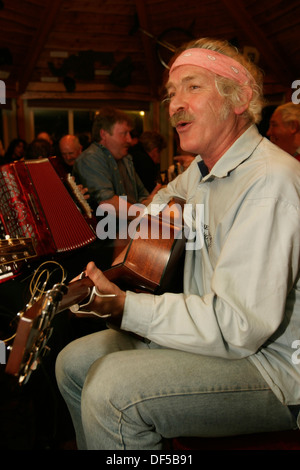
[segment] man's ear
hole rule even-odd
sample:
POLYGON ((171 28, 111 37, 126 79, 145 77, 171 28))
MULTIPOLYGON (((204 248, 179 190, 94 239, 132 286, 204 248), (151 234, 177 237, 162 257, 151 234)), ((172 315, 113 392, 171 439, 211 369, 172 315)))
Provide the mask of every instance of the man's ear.
POLYGON ((102 129, 100 129, 100 142, 104 142, 106 138, 107 132, 106 130, 102 129))
POLYGON ((249 86, 246 86, 241 89, 240 98, 240 104, 236 105, 234 108, 234 110, 235 114, 240 115, 244 113, 248 108, 253 95, 253 91, 252 90, 249 86))
POLYGON ((300 125, 298 121, 294 119, 294 120, 289 121, 288 124, 288 125, 290 129, 292 134, 295 134, 299 132, 300 130, 300 125))

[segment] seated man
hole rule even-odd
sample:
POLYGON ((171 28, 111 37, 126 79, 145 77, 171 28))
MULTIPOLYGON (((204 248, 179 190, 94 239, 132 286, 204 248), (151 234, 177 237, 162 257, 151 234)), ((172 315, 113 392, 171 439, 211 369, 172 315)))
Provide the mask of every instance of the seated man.
POLYGON ((59 141, 59 148, 60 152, 66 171, 72 172, 72 168, 76 160, 82 152, 82 146, 77 136, 68 134, 62 137, 59 141))
POLYGON ((87 265, 86 274, 94 283, 99 293, 115 295, 111 297, 95 297, 89 308, 103 315, 110 315, 109 322, 116 327, 78 340, 67 346, 59 355, 56 366, 58 385, 72 415, 79 449, 105 449, 110 450, 141 449, 161 450, 165 439, 180 436, 211 437, 294 429, 299 425, 300 393, 299 340, 300 314, 300 217, 299 192, 300 168, 298 162, 259 134, 255 125, 260 119, 262 79, 254 63, 249 63, 229 43, 205 38, 194 41, 181 50, 172 62, 166 87, 171 122, 178 132, 182 149, 198 155, 185 172, 158 192, 149 208, 155 203, 167 203, 174 196, 182 198, 192 207, 192 227, 197 242, 193 246, 186 244, 183 293, 157 295, 126 291, 110 281, 92 262, 87 265))
POLYGON ((300 162, 300 105, 290 102, 277 107, 271 117, 269 127, 267 134, 272 142, 293 156, 300 162))
POLYGON ((132 142, 130 133, 132 129, 132 123, 130 117, 121 111, 108 107, 102 109, 96 114, 92 131, 92 144, 76 159, 73 169, 73 173, 77 182, 88 188, 90 196, 90 204, 95 210, 99 204, 104 202, 111 205, 115 208, 117 215, 119 214, 120 196, 127 196, 127 202, 125 208, 133 204, 138 203, 148 204, 151 201, 152 197, 146 189, 135 171, 131 156, 128 153, 132 142))

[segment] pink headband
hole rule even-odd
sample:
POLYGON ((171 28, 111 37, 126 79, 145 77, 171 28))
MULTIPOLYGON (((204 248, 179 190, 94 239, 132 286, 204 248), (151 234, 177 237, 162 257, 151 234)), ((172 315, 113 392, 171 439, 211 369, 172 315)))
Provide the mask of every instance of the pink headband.
POLYGON ((170 73, 177 67, 183 65, 193 65, 201 67, 213 72, 218 75, 231 79, 237 82, 241 85, 245 84, 250 81, 254 82, 254 80, 250 73, 240 63, 228 56, 211 50, 198 48, 191 48, 186 50, 177 57, 170 69, 170 73))

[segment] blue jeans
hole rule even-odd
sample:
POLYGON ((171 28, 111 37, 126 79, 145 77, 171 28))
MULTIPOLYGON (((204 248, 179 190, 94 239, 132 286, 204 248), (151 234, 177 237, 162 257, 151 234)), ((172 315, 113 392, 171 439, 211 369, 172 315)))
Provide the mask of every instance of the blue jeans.
POLYGON ((146 343, 128 334, 109 329, 79 339, 68 345, 57 357, 56 371, 58 386, 68 406, 75 427, 78 449, 120 450, 139 449, 159 450, 163 448, 163 439, 181 436, 197 436, 210 437, 234 435, 296 428, 296 422, 288 408, 280 403, 256 368, 248 359, 230 360, 193 354, 175 350, 162 348, 154 343, 146 343))

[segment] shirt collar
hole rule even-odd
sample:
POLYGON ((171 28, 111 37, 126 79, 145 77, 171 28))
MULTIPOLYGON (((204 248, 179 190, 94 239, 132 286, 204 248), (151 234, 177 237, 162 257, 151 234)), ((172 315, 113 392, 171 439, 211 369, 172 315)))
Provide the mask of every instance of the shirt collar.
POLYGON ((209 171, 203 160, 199 160, 201 161, 198 161, 198 167, 200 171, 203 178, 209 173, 209 171))
MULTIPOLYGON (((115 161, 116 161, 113 156, 107 148, 100 143, 95 141, 94 143, 103 151, 106 156, 110 156, 115 161)), ((131 155, 130 154, 126 154, 122 159, 125 163, 125 160, 133 160, 131 155)))
POLYGON ((294 155, 295 156, 299 156, 300 154, 300 145, 296 150, 296 151, 294 155))
POLYGON ((227 176, 230 172, 238 166, 250 156, 263 138, 259 133, 257 127, 253 124, 244 132, 215 164, 210 173, 209 173, 207 168, 200 156, 198 158, 198 166, 203 178, 207 175, 214 176, 220 178, 227 176))

